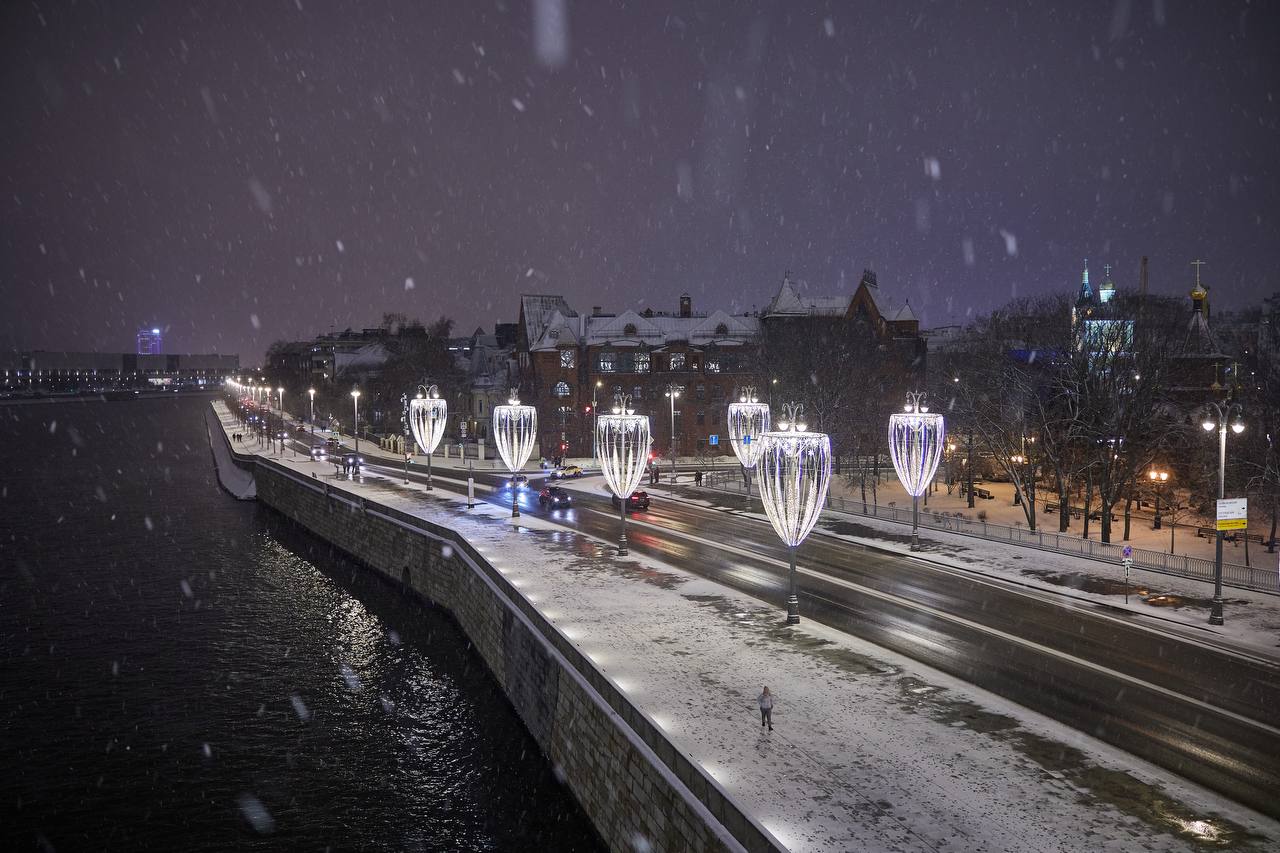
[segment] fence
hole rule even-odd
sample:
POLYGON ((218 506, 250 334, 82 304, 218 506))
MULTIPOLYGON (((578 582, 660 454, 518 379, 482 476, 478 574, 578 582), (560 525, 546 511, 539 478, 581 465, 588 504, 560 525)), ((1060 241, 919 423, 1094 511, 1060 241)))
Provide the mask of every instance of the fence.
MULTIPOLYGON (((1123 557, 1123 545, 1109 544, 1053 532, 1044 532, 973 520, 960 516, 931 511, 922 508, 919 515, 920 527, 1037 548, 1057 553, 1094 559, 1119 565, 1123 557)), ((1214 560, 1136 548, 1130 548, 1134 568, 1212 582, 1214 575, 1214 560)), ((1280 593, 1280 571, 1223 562, 1223 585, 1272 593, 1280 593)), ((912 514, 910 509, 864 503, 860 500, 828 496, 828 508, 845 513, 910 524, 912 514)), ((706 487, 742 494, 745 490, 740 476, 717 473, 707 476, 706 487)), ((753 487, 754 494, 758 494, 758 487, 753 487)))

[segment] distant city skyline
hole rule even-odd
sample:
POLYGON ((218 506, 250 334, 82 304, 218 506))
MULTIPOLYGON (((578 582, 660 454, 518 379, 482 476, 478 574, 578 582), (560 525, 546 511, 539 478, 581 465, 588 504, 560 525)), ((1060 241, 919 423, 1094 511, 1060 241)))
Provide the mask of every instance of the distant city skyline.
POLYGON ((0 12, 4 160, 0 201, 0 347, 124 350, 140 316, 166 317, 160 328, 190 352, 234 352, 255 363, 273 341, 375 324, 385 311, 454 319, 460 332, 515 319, 521 292, 561 293, 573 304, 672 311, 685 290, 698 306, 741 312, 764 306, 788 269, 814 293, 852 293, 863 268, 874 268, 888 297, 910 301, 926 326, 959 323, 1016 297, 1074 290, 1085 257, 1096 271, 1109 262, 1118 287, 1136 287, 1141 256, 1149 256, 1151 293, 1185 295, 1200 257, 1216 309, 1250 306, 1280 288, 1280 108, 1274 97, 1280 10, 1243 3, 1180 5, 1094 2, 1064 6, 888 6, 852 14, 842 4, 722 3, 568 4, 565 17, 534 22, 531 9, 559 9, 558 3, 461 4, 445 14, 427 5, 385 2, 363 6, 194 2, 95 8, 81 4, 10 5, 0 12))

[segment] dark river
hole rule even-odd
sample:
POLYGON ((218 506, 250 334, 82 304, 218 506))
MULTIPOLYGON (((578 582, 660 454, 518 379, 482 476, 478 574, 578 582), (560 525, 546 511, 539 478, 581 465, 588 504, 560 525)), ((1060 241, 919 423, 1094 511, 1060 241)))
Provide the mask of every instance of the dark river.
POLYGON ((0 849, 115 850, 598 850, 601 844, 586 818, 528 737, 483 665, 446 614, 406 597, 260 505, 235 502, 217 486, 206 437, 202 398, 0 406, 0 849))

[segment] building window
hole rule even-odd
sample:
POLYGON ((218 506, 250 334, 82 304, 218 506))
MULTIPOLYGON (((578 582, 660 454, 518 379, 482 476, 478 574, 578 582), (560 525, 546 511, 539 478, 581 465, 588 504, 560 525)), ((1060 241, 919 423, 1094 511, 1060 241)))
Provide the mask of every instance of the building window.
POLYGON ((695 386, 695 399, 700 400, 705 400, 705 387, 702 383, 695 386))
POLYGON ((712 399, 718 400, 724 397, 724 387, 716 384, 711 386, 711 393, 712 399))
POLYGON ((715 332, 716 336, 726 336, 728 333, 728 328, 726 324, 722 323, 716 327, 715 332))
POLYGON ((560 350, 560 367, 566 369, 573 369, 576 365, 575 350, 566 348, 560 350))
POLYGON ((636 373, 646 373, 650 372, 650 354, 647 352, 636 352, 634 355, 634 368, 636 373))
POLYGON ((670 357, 670 369, 673 371, 679 371, 685 369, 686 358, 684 353, 673 353, 670 357))
POLYGON ((720 422, 720 415, 718 411, 713 410, 712 417, 712 426, 719 426, 720 422))
POLYGON ((567 383, 562 380, 557 383, 553 386, 552 393, 557 397, 563 398, 569 396, 571 392, 571 388, 567 383))
POLYGON ((611 352, 601 352, 598 358, 598 368, 599 372, 604 372, 608 373, 615 372, 616 368, 615 353, 611 352))
POLYGON ((629 323, 624 326, 624 334, 628 337, 632 337, 636 336, 637 332, 636 325, 629 323))
POLYGON ((705 425, 705 411, 697 411, 696 421, 697 425, 701 426, 705 425))
POLYGON ((633 386, 632 397, 633 401, 639 401, 643 399, 643 391, 642 386, 633 386))
POLYGON ((711 373, 721 373, 721 362, 719 356, 708 356, 706 360, 706 372, 711 373))

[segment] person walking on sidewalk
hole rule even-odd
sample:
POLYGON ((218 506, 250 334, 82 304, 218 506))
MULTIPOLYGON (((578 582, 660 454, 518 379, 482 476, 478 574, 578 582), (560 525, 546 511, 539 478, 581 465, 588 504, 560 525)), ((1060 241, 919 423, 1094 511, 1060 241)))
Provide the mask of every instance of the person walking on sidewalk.
POLYGON ((761 715, 762 727, 767 725, 769 732, 773 730, 771 715, 774 703, 774 698, 767 686, 764 686, 758 700, 761 715))

